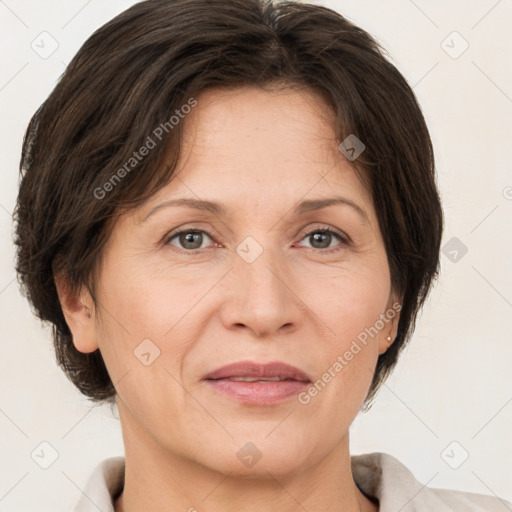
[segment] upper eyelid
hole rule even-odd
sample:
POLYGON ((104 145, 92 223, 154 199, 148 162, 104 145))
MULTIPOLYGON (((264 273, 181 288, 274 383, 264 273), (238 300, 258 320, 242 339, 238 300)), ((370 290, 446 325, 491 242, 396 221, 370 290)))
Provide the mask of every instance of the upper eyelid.
POLYGON ((320 232, 325 231, 330 233, 338 237, 342 243, 349 244, 351 243, 351 238, 346 234, 342 231, 335 228, 326 226, 322 227, 323 226, 319 226, 314 228, 309 229, 303 233, 299 241, 310 235, 315 232, 320 232))

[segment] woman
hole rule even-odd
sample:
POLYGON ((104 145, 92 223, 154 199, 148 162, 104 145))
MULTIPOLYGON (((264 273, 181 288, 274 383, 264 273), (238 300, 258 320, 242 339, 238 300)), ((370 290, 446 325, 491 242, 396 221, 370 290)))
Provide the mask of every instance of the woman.
POLYGON ((360 409, 370 404, 412 334, 416 318, 438 273, 443 221, 428 130, 412 90, 371 36, 333 11, 313 5, 252 0, 151 0, 136 4, 96 31, 78 52, 55 89, 30 122, 24 142, 21 183, 16 212, 17 272, 39 317, 54 324, 54 342, 59 364, 79 390, 93 401, 115 403, 119 411, 126 456, 104 460, 91 475, 76 511, 229 510, 343 510, 347 511, 448 510, 502 510, 504 502, 492 496, 425 488, 399 461, 384 453, 350 456, 348 429, 360 409))

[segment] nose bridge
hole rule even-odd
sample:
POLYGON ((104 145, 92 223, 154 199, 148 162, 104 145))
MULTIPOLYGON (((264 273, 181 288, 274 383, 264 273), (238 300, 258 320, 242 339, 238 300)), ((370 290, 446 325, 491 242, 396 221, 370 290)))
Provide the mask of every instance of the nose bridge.
POLYGON ((238 324, 244 324, 261 336, 265 333, 271 333, 283 326, 289 324, 297 324, 300 318, 299 300, 293 293, 292 273, 286 267, 285 256, 281 254, 277 248, 271 247, 274 239, 266 233, 258 236, 264 243, 251 236, 246 237, 236 248, 237 255, 234 265, 234 285, 237 289, 232 306, 236 312, 231 320, 238 324))

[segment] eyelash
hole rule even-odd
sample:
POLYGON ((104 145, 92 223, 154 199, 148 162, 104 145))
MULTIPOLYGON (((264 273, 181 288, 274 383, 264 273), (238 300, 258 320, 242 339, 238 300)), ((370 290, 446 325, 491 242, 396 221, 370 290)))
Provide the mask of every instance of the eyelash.
MULTIPOLYGON (((305 233, 300 240, 300 241, 310 236, 315 233, 328 233, 337 237, 340 241, 342 246, 349 246, 351 243, 349 237, 334 229, 327 226, 320 227, 317 227, 305 233)), ((213 240, 215 239, 207 230, 188 228, 165 236, 162 242, 163 246, 171 245, 170 242, 175 238, 184 233, 204 233, 213 240)), ((203 252, 206 248, 201 249, 189 250, 173 246, 175 248, 190 255, 196 255, 203 252)), ((324 253, 332 253, 344 247, 337 247, 329 249, 321 249, 309 248, 324 253)))

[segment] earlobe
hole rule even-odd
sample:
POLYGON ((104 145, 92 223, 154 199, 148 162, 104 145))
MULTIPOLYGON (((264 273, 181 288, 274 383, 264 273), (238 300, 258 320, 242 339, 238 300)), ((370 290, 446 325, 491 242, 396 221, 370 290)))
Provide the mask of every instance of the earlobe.
POLYGON ((395 300, 393 303, 390 299, 385 315, 388 320, 387 325, 383 328, 379 343, 379 354, 381 355, 385 353, 394 342, 397 336, 401 307, 401 303, 395 300))
POLYGON ((78 351, 84 353, 89 353, 98 349, 98 345, 96 335, 94 311, 93 302, 89 292, 84 286, 78 294, 72 292, 67 281, 64 276, 54 276, 54 280, 62 310, 67 324, 72 334, 73 343, 78 351))

